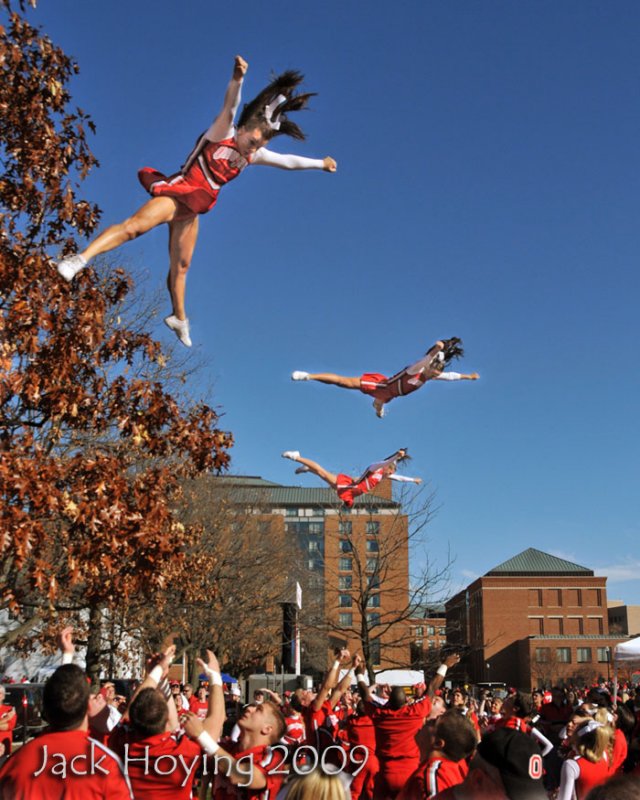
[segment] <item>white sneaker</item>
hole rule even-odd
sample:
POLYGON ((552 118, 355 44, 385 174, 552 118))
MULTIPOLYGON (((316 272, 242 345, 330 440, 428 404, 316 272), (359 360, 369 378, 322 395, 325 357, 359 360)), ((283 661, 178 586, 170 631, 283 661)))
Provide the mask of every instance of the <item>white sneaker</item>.
POLYGON ((182 320, 178 319, 175 315, 171 315, 164 319, 165 324, 174 332, 182 344, 187 347, 191 347, 192 343, 190 336, 189 323, 188 319, 182 320))
POLYGON ((298 451, 286 451, 281 454, 283 458, 291 459, 292 460, 297 461, 300 457, 300 452, 298 451))
POLYGON ((305 473, 310 471, 309 467, 305 465, 302 465, 295 470, 295 474, 300 474, 305 473))
POLYGON ((374 408, 379 419, 385 417, 385 412, 384 403, 378 400, 374 400, 373 405, 374 408))
POLYGON ((75 276, 84 268, 87 266, 87 261, 81 255, 75 255, 64 258, 57 266, 57 272, 68 282, 72 281, 75 276))
POLYGON ((304 371, 294 371, 291 375, 291 380, 296 381, 304 381, 309 380, 309 373, 304 371))

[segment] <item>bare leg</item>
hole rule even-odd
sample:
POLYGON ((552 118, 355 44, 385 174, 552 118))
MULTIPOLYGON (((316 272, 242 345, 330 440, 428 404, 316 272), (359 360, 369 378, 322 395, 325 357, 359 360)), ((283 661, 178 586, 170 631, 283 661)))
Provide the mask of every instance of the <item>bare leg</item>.
POLYGON ((308 380, 315 380, 326 384, 335 385, 347 389, 360 389, 360 377, 347 377, 329 373, 319 373, 317 374, 309 374, 308 380))
POLYGON ((313 473, 322 479, 331 486, 331 488, 335 489, 337 485, 337 476, 321 467, 318 463, 306 458, 299 456, 296 461, 305 466, 313 473))
POLYGON ((169 197, 156 197, 151 199, 146 203, 131 216, 122 222, 111 226, 99 235, 80 255, 87 261, 102 253, 106 253, 164 223, 171 222, 177 213, 178 205, 174 199, 169 197))
POLYGON ((197 238, 199 221, 196 215, 184 220, 169 222, 169 244, 170 266, 167 281, 174 315, 180 320, 186 320, 185 304, 186 277, 191 261, 197 238))

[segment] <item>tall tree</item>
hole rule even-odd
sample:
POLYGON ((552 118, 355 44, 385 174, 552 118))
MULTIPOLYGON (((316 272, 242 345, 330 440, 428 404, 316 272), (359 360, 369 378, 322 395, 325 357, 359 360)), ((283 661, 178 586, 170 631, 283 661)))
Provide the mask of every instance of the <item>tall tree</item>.
MULTIPOLYGON (((5 24, 0 26, 0 523, 0 604, 22 622, 31 613, 33 622, 82 605, 92 613, 91 634, 99 633, 100 613, 131 596, 145 595, 150 603, 161 602, 168 580, 198 535, 197 526, 184 525, 176 516, 182 477, 227 467, 232 437, 217 428, 217 414, 205 404, 186 405, 168 391, 156 374, 167 358, 156 341, 138 325, 128 325, 118 312, 132 291, 132 279, 122 270, 111 271, 107 277, 88 269, 70 287, 58 278, 50 256, 74 250, 76 237, 88 235, 96 226, 99 212, 94 204, 78 196, 79 184, 96 162, 86 140, 93 123, 81 109, 72 109, 68 84, 78 66, 28 21, 5 0, 0 0, 5 24)), ((88 666, 96 674, 99 642, 90 640, 88 666)))

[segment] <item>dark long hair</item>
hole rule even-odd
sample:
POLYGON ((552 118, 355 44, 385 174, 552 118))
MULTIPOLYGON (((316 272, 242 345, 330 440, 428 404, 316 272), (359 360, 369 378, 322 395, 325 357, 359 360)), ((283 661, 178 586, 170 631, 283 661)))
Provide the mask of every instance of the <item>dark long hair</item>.
POLYGON ((465 354, 462 345, 462 339, 453 336, 452 338, 443 340, 444 346, 443 350, 445 365, 455 358, 460 358, 465 354))
POLYGON ((296 70, 288 70, 273 78, 270 84, 264 89, 251 101, 244 106, 238 121, 238 128, 255 126, 260 128, 267 139, 280 135, 287 135, 299 140, 303 140, 307 137, 297 124, 288 119, 287 114, 305 109, 309 101, 317 93, 295 93, 296 88, 304 79, 303 74, 296 70), (273 111, 273 117, 279 117, 279 129, 272 128, 265 112, 266 107, 272 103, 280 94, 286 98, 273 111))

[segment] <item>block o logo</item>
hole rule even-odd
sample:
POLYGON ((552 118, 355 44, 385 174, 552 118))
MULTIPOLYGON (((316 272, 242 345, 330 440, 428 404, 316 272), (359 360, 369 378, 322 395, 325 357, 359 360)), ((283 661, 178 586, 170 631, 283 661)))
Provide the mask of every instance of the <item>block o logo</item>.
POLYGON ((535 754, 530 757, 528 770, 529 776, 533 779, 537 780, 542 778, 543 772, 543 763, 541 755, 535 754))

